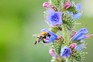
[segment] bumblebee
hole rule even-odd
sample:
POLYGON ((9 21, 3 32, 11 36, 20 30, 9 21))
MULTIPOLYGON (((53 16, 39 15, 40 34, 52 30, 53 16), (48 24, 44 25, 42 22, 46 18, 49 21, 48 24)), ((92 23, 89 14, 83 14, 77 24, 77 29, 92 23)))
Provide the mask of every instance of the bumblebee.
POLYGON ((37 35, 37 38, 34 44, 35 46, 37 43, 44 42, 42 43, 47 43, 47 42, 43 40, 46 39, 46 38, 52 36, 47 32, 42 32, 41 34, 37 35))

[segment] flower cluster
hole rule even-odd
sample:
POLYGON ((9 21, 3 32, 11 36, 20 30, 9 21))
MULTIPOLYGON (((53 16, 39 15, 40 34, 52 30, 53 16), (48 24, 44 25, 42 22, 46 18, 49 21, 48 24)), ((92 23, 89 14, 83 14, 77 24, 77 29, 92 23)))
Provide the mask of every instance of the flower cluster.
POLYGON ((74 1, 70 0, 72 1, 67 0, 67 1, 64 0, 64 2, 60 0, 51 0, 48 2, 44 2, 43 4, 43 8, 44 8, 47 10, 44 12, 46 16, 45 16, 47 24, 49 25, 51 29, 50 30, 46 29, 42 29, 40 34, 38 35, 37 36, 37 40, 36 38, 35 44, 40 43, 38 42, 49 45, 50 50, 49 51, 50 55, 53 57, 55 57, 50 61, 53 62, 69 62, 67 61, 72 62, 80 62, 82 61, 82 57, 83 55, 81 54, 85 53, 80 51, 84 51, 82 50, 86 48, 86 42, 84 40, 91 37, 93 34, 88 34, 88 29, 86 28, 81 28, 80 30, 76 31, 73 29, 73 25, 74 27, 77 19, 78 20, 82 15, 81 10, 81 5, 80 3, 76 4, 75 5, 74 1), (58 33, 57 35, 57 32, 61 32, 60 36, 58 33))

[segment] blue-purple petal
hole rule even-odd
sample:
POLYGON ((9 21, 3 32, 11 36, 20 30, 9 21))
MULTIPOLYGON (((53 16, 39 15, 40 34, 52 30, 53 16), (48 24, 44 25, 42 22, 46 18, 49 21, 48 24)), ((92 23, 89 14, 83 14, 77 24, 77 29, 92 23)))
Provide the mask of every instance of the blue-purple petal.
POLYGON ((76 10, 79 11, 81 10, 81 6, 83 6, 79 3, 77 4, 76 5, 76 10))
POLYGON ((72 39, 75 40, 81 40, 86 38, 86 33, 87 35, 88 31, 86 28, 83 28, 81 29, 77 32, 76 33, 73 37, 72 39))
POLYGON ((78 12, 80 13, 74 14, 73 15, 74 20, 75 19, 79 19, 82 15, 82 13, 78 12))

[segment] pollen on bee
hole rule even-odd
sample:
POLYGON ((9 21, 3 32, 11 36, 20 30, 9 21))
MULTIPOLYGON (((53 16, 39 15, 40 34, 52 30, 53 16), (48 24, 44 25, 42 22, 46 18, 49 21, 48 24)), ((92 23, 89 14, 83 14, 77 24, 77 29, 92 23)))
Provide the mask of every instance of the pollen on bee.
POLYGON ((40 34, 44 35, 48 33, 47 32, 43 32, 40 34))

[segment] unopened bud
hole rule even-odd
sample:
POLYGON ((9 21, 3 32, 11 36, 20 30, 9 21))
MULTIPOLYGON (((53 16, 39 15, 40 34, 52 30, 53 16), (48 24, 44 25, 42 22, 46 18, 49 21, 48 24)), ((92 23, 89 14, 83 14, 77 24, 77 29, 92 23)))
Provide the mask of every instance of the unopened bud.
POLYGON ((50 3, 48 2, 44 2, 43 5, 44 8, 49 8, 50 7, 50 3))
POLYGON ((67 9, 71 7, 71 3, 70 2, 66 2, 64 5, 64 8, 67 9))
POLYGON ((70 43, 70 48, 73 49, 74 49, 76 45, 74 44, 76 43, 72 43, 71 45, 70 43))

